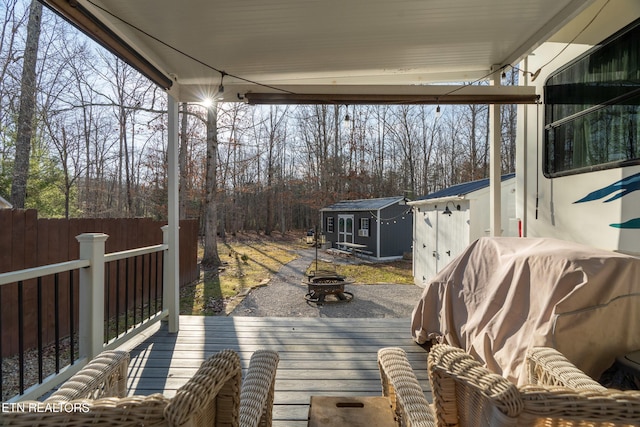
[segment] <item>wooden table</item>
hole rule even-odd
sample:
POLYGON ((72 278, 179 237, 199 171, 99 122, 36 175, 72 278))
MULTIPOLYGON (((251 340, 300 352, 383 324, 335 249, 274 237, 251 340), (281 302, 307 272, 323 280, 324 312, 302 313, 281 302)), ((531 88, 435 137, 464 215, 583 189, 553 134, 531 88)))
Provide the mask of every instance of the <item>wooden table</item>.
POLYGON ((367 245, 354 243, 346 242, 339 242, 335 243, 339 246, 340 245, 348 249, 351 253, 355 254, 363 252, 363 249, 367 248, 367 245))
POLYGON ((311 400, 309 412, 308 427, 396 427, 396 423, 394 415, 389 399, 385 397, 346 397, 324 396, 311 396, 311 400))
POLYGON ((344 246, 352 249, 363 249, 367 247, 367 245, 361 244, 352 243, 348 242, 338 242, 335 244, 344 246))

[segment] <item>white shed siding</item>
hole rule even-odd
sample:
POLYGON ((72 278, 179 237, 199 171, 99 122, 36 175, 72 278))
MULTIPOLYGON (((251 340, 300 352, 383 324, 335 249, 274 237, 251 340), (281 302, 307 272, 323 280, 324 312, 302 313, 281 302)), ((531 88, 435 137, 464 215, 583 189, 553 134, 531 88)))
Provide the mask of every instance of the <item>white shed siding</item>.
MULTIPOLYGON (((414 282, 420 286, 424 286, 451 261, 456 257, 473 241, 489 234, 489 188, 483 188, 457 198, 423 200, 412 203, 414 210, 414 237, 413 260, 414 282), (451 215, 442 214, 446 206, 451 211, 451 215)), ((502 235, 514 237, 518 235, 518 223, 515 217, 515 179, 510 179, 502 182, 502 207, 501 211, 502 235)))

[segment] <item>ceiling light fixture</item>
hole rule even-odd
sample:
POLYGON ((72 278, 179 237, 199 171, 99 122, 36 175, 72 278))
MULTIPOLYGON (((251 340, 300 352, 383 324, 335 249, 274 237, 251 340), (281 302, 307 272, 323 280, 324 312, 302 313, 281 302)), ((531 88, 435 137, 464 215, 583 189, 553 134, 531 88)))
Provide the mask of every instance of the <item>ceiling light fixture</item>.
POLYGON ((342 123, 343 128, 347 129, 348 128, 351 126, 353 121, 348 111, 348 105, 344 106, 346 107, 347 111, 342 123))
POLYGON ((224 91, 223 80, 225 76, 227 73, 223 71, 220 71, 221 77, 220 82, 217 93, 216 92, 215 99, 218 100, 222 100, 224 97, 224 91))

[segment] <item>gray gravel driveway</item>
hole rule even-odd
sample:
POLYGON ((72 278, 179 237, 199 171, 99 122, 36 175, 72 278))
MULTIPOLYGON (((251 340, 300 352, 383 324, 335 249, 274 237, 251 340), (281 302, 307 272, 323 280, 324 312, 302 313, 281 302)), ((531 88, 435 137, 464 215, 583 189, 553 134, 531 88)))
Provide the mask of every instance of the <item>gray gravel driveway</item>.
MULTIPOLYGON (((282 267, 272 278, 266 286, 253 289, 244 299, 229 315, 234 316, 279 317, 318 317, 341 318, 409 318, 415 305, 422 294, 422 289, 414 285, 381 284, 377 285, 345 285, 345 291, 353 292, 354 298, 349 302, 337 302, 318 305, 307 302, 304 297, 307 292, 307 286, 301 283, 306 269, 315 258, 315 250, 311 249, 298 250, 298 258, 282 267)), ((325 254, 320 258, 326 258, 325 254)))

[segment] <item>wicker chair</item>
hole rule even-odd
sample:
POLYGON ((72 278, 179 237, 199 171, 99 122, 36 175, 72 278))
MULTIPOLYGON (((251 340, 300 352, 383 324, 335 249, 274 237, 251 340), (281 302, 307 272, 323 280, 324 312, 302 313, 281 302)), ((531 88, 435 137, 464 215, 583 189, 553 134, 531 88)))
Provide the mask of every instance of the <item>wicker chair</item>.
POLYGON ((621 391, 604 388, 581 372, 556 350, 548 348, 534 348, 529 350, 526 360, 530 384, 519 388, 502 377, 490 372, 472 357, 461 349, 442 344, 432 347, 428 357, 428 370, 433 392, 435 412, 439 426, 592 426, 640 426, 640 391, 621 391))
POLYGON ((407 359, 405 351, 399 348, 383 348, 378 351, 378 364, 382 383, 383 395, 389 398, 397 419, 401 426, 412 427, 436 427, 435 416, 407 359))
POLYGON ((262 350, 252 354, 249 368, 243 382, 239 357, 232 350, 223 350, 206 360, 191 379, 177 391, 175 397, 169 399, 160 394, 126 397, 126 374, 129 358, 127 352, 104 352, 64 384, 44 402, 21 402, 23 406, 1 414, 0 426, 58 426, 71 427, 91 425, 96 426, 258 426, 265 427, 271 425, 275 375, 278 362, 278 353, 262 350))

